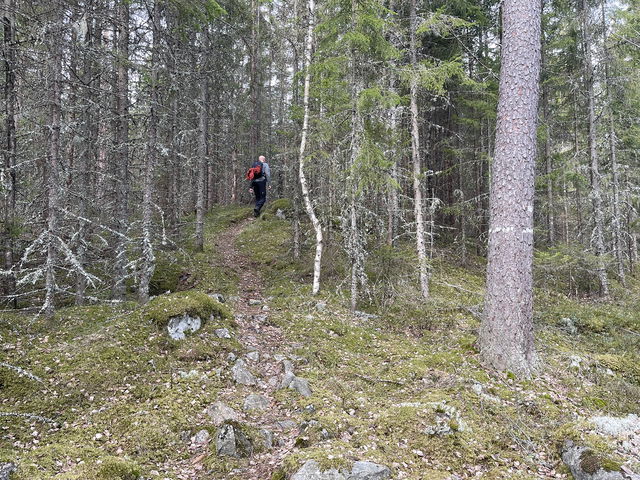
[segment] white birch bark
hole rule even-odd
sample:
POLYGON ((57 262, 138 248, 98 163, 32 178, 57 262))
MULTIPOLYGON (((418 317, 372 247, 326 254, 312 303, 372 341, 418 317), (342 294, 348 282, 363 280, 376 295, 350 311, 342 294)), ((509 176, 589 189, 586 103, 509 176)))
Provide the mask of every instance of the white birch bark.
POLYGON ((304 113, 299 155, 299 179, 306 212, 313 226, 316 237, 316 251, 314 261, 314 274, 313 279, 312 294, 315 295, 319 292, 320 286, 320 281, 321 263, 323 247, 323 234, 321 224, 315 213, 310 197, 308 186, 304 171, 304 159, 309 123, 309 102, 311 54, 313 39, 313 29, 314 11, 315 5, 314 0, 308 0, 308 28, 304 54, 305 72, 303 103, 304 113))

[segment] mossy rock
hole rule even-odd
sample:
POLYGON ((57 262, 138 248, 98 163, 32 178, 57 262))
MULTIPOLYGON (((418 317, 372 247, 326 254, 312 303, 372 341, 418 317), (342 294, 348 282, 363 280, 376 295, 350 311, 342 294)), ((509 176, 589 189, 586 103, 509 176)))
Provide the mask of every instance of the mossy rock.
POLYGON ((266 211, 271 214, 275 214, 278 210, 282 210, 286 213, 291 211, 293 207, 293 203, 290 199, 286 198, 281 198, 269 203, 267 207, 266 211))
POLYGON ((580 459, 580 467, 586 474, 594 474, 600 470, 615 472, 620 470, 622 465, 614 460, 596 453, 593 450, 589 449, 583 452, 580 459))
POLYGON ((595 355, 595 359, 599 365, 610 369, 624 376, 628 381, 632 381, 636 383, 640 383, 640 365, 637 360, 635 360, 627 356, 612 354, 595 355))
POLYGON ((135 463, 118 458, 109 458, 101 464, 96 475, 97 480, 137 480, 141 475, 140 467, 135 463))
POLYGON ((226 319, 232 319, 231 311, 224 305, 203 292, 195 291, 187 291, 170 294, 160 295, 149 302, 143 309, 143 318, 148 321, 152 321, 161 327, 165 327, 171 318, 184 315, 188 315, 192 317, 199 317, 204 323, 212 315, 219 318, 226 319))

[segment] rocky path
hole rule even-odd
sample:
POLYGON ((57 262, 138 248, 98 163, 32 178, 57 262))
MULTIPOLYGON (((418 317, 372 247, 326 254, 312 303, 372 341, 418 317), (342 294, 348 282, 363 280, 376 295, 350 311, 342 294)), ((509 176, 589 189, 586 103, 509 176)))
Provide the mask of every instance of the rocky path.
MULTIPOLYGON (((267 479, 281 465, 284 458, 292 449, 299 425, 299 413, 289 411, 278 404, 274 397, 275 392, 284 386, 295 386, 304 394, 310 394, 306 381, 293 375, 295 358, 287 355, 285 339, 280 328, 269 321, 270 313, 268 302, 264 295, 264 284, 259 271, 235 246, 236 238, 252 220, 246 220, 231 227, 217 237, 215 248, 222 255, 224 266, 237 273, 239 298, 231 305, 238 325, 234 335, 245 349, 245 353, 231 354, 228 359, 228 370, 232 378, 230 385, 219 393, 218 401, 208 409, 209 421, 220 427, 216 436, 208 440, 211 454, 235 456, 246 456, 245 448, 253 449, 253 453, 242 467, 230 472, 230 478, 255 479, 267 479), (241 425, 249 426, 258 437, 250 448, 240 429, 224 424, 224 420, 236 420, 241 425)), ((195 449, 194 458, 197 462, 199 449, 195 449)))

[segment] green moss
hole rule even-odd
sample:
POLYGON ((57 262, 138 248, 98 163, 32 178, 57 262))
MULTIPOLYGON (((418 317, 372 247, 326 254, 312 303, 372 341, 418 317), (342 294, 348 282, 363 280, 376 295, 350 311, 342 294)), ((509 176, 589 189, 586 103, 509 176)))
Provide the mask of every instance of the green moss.
POLYGON ((99 480, 136 480, 141 476, 141 471, 138 465, 132 462, 117 458, 110 458, 102 462, 97 472, 96 477, 99 480))
POLYGON ((280 198, 268 203, 266 211, 271 214, 275 215, 278 210, 284 211, 285 213, 291 211, 293 207, 293 204, 291 200, 287 198, 280 198))
POLYGON ((205 323, 211 315, 225 319, 231 319, 232 315, 229 309, 223 304, 210 297, 206 293, 195 291, 188 291, 171 294, 160 295, 149 302, 143 309, 143 319, 150 321, 154 321, 158 326, 163 327, 167 325, 170 318, 187 314, 193 317, 200 317, 205 323))
POLYGON ((153 275, 150 281, 149 288, 149 293, 153 296, 160 295, 167 292, 175 292, 178 288, 180 277, 186 268, 179 264, 179 260, 177 258, 173 258, 168 254, 157 254, 156 267, 153 275))

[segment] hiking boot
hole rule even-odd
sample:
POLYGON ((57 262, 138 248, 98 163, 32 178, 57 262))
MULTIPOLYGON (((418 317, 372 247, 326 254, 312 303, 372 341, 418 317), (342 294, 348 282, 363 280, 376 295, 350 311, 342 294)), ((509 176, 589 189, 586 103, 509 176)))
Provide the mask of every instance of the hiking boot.
POLYGON ((259 217, 260 213, 260 210, 256 209, 254 209, 254 217, 257 217, 255 218, 259 217))

